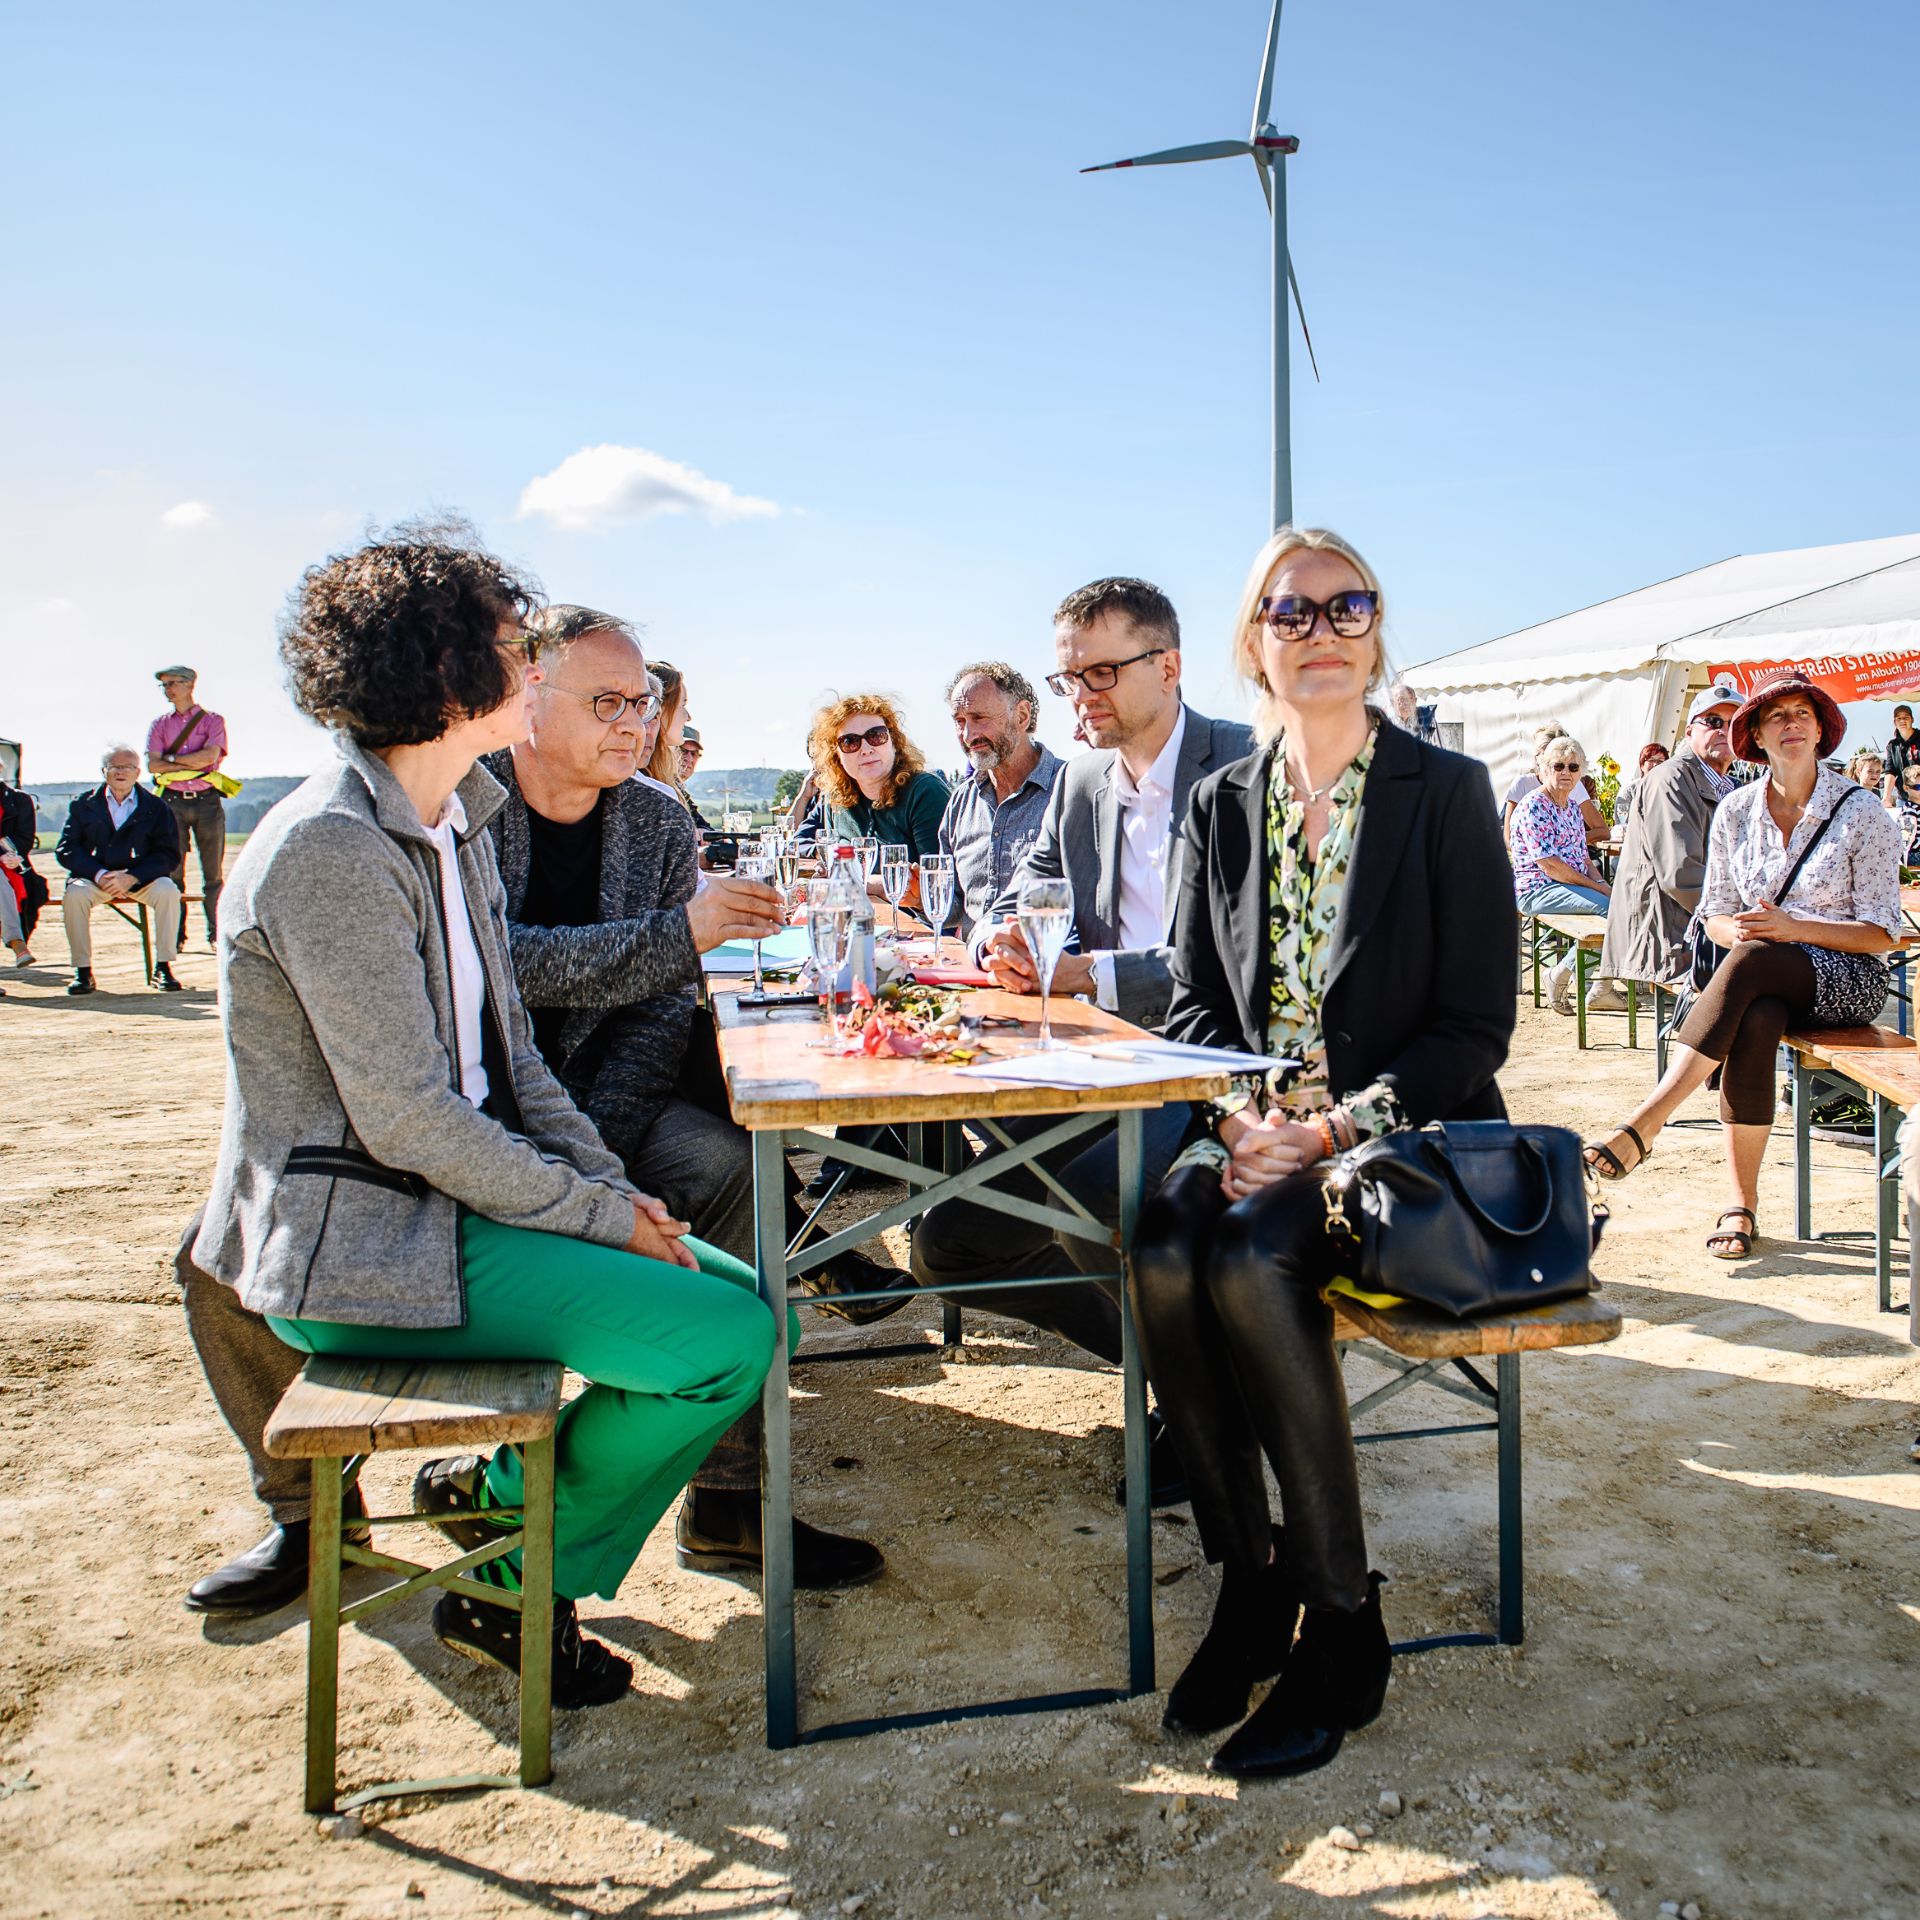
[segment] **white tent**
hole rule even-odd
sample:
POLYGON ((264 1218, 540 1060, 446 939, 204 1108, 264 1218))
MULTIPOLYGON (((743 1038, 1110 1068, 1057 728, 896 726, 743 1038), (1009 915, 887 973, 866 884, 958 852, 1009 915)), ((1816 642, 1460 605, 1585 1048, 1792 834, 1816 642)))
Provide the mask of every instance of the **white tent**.
POLYGON ((1876 701, 1920 688, 1920 534, 1831 546, 1735 557, 1413 668, 1406 676, 1441 724, 1458 723, 1463 750, 1487 762, 1499 792, 1525 767, 1533 729, 1547 719, 1557 720, 1594 755, 1611 751, 1629 771, 1641 744, 1676 739, 1689 692, 1724 673, 1744 688, 1772 667, 1791 664, 1811 674, 1841 701, 1876 701))

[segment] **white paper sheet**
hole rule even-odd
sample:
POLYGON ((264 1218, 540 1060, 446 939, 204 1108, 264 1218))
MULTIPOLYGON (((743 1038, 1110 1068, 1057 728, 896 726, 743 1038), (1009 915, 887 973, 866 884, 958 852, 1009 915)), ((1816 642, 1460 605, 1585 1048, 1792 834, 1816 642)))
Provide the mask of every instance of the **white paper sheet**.
POLYGON ((1027 1054, 981 1061, 955 1070, 957 1076, 1073 1090, 1114 1088, 1196 1077, 1211 1072, 1251 1072, 1258 1068, 1290 1064, 1256 1055, 1171 1043, 1144 1040, 1076 1047, 1060 1046, 1027 1054))

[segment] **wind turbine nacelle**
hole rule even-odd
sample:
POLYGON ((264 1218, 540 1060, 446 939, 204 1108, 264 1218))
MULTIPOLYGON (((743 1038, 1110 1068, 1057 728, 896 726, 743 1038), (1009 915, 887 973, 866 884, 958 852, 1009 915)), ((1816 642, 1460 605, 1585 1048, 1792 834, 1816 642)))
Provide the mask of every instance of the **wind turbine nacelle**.
POLYGON ((1299 137, 1263 132, 1253 138, 1251 144, 1256 152, 1289 155, 1297 153, 1300 146, 1299 137))

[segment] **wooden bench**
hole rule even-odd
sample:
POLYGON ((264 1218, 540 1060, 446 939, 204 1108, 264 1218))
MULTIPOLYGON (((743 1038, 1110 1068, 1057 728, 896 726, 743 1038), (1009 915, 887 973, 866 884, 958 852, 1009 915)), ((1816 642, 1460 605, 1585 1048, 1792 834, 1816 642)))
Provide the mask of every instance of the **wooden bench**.
MULTIPOLYGON (((1878 1026, 1789 1033, 1782 1042, 1790 1063, 1794 1133, 1794 1235, 1802 1241, 1813 1237, 1811 1212, 1811 1117, 1817 1084, 1823 1083, 1871 1102, 1874 1115, 1873 1157, 1876 1185, 1875 1263, 1879 1310, 1892 1313, 1893 1247, 1903 1209, 1897 1139, 1899 1116, 1920 1101, 1920 1050, 1911 1036, 1878 1026)), ((1853 1229, 1821 1235, 1822 1239, 1853 1237, 1853 1229)))
POLYGON ((1387 1365, 1397 1376, 1350 1403, 1350 1416, 1355 1419, 1416 1385, 1430 1385, 1494 1416, 1491 1421, 1354 1434, 1359 1446, 1490 1430, 1497 1435, 1498 1570, 1497 1633, 1444 1634, 1405 1642, 1395 1650, 1408 1653, 1449 1645, 1519 1644, 1524 1636, 1524 1591, 1520 1361, 1525 1353, 1608 1342, 1618 1337, 1622 1324, 1621 1311, 1598 1293, 1510 1314, 1460 1320, 1412 1303, 1381 1311, 1342 1295, 1334 1295, 1336 1343, 1345 1348, 1365 1342, 1367 1358, 1387 1365), (1495 1362, 1492 1382, 1470 1362, 1488 1357, 1495 1362))
MULTIPOLYGON (((266 1451, 275 1458, 305 1458, 312 1462, 312 1495, 305 1805, 312 1813, 336 1810, 338 1644, 340 1629, 429 1587, 458 1592, 522 1614, 518 1775, 479 1774, 373 1785, 337 1801, 341 1812, 381 1797, 491 1787, 536 1786, 551 1778, 551 1665, 554 1432, 565 1370, 556 1363, 430 1363, 314 1356, 288 1389, 264 1430, 266 1451), (349 1543, 342 1526, 343 1497, 369 1454, 392 1450, 474 1450, 509 1443, 523 1448, 525 1506, 495 1511, 522 1524, 487 1545, 431 1567, 349 1543), (404 1575, 398 1582, 343 1607, 341 1597, 342 1561, 404 1575), (467 1578, 478 1566, 522 1548, 521 1593, 516 1595, 467 1578)), ((407 1513, 356 1518, 354 1526, 446 1525, 462 1517, 407 1513)))
MULTIPOLYGON (((1604 916, 1566 913, 1522 914, 1523 938, 1531 968, 1534 1007, 1542 1006, 1541 971, 1543 956, 1551 962, 1570 952, 1574 955, 1577 1047, 1582 1050, 1589 1048, 1587 992, 1600 960, 1606 924, 1604 916)), ((1639 983, 1627 981, 1627 1046, 1637 1048, 1639 983)))

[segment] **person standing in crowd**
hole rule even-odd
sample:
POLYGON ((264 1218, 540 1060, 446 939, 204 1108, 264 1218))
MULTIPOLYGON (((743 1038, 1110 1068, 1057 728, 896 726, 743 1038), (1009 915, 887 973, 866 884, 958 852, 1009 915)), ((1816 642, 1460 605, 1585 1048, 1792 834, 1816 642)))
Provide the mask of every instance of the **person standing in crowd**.
MULTIPOLYGON (((1520 802, 1542 785, 1537 763, 1544 748, 1555 739, 1564 737, 1565 729, 1557 722, 1549 721, 1536 728, 1533 734, 1527 768, 1510 785, 1502 801, 1501 821, 1503 832, 1510 836, 1513 816, 1520 802)), ((1580 809, 1588 844, 1597 844, 1608 837, 1609 828, 1586 782, 1582 778, 1575 787, 1574 798, 1580 809)))
POLYGON ((75 996, 96 992, 92 963, 91 916, 104 902, 135 902, 147 906, 152 913, 154 962, 149 984, 164 993, 183 990, 170 965, 177 951, 181 917, 181 893, 173 877, 179 858, 178 830, 169 807, 139 783, 139 757, 131 746, 115 746, 102 758, 103 786, 79 795, 71 804, 56 847, 56 859, 69 875, 62 899, 62 918, 75 976, 66 991, 75 996))
POLYGON ((1912 706, 1901 704, 1893 708, 1894 733, 1888 742, 1883 761, 1882 797, 1891 802, 1898 799, 1902 790, 1901 779, 1909 765, 1920 765, 1920 732, 1916 732, 1912 706))
MULTIPOLYGON (((441 1361, 552 1360, 576 1370, 590 1384, 562 1410, 556 1440, 552 1698, 566 1709, 612 1701, 629 1688, 631 1663, 580 1634, 576 1599, 614 1595, 650 1531, 720 1434, 757 1399, 771 1358, 775 1326, 748 1267, 686 1238, 686 1223, 636 1188, 540 1058, 515 986, 490 823, 506 798, 477 758, 525 739, 538 656, 534 590, 455 527, 408 527, 309 569, 282 620, 281 649, 298 707, 334 731, 338 757, 268 814, 237 862, 221 931, 222 1017, 228 1048, 228 1105, 214 1180, 190 1257, 300 1353, 441 1361)), ((451 1651, 517 1672, 521 1622, 516 1608, 450 1590, 434 1606, 432 1630, 451 1651)), ((521 1501, 521 1456, 509 1445, 495 1454, 474 1490, 477 1515, 521 1501)), ((512 1594, 519 1582, 518 1551, 488 1563, 475 1578, 512 1594)))
POLYGON ((41 908, 47 903, 49 892, 44 877, 35 870, 32 859, 37 839, 37 815, 32 796, 0 777, 0 938, 13 953, 17 969, 37 965, 29 944, 41 908))
POLYGON ((224 875, 226 825, 224 797, 205 776, 217 771, 229 752, 223 716, 200 707, 195 696, 197 678, 194 669, 179 665, 159 669, 155 676, 171 708, 150 726, 147 738, 148 775, 161 791, 178 827, 179 863, 173 877, 184 898, 186 861, 190 840, 197 857, 201 883, 202 907, 208 947, 216 944, 218 906, 224 875))
POLYGON ((704 746, 698 729, 690 724, 683 726, 679 758, 679 774, 683 786, 690 782, 704 754, 704 746))
POLYGON ((1187 1468, 1203 1552, 1224 1571, 1210 1627, 1169 1693, 1164 1722, 1176 1734, 1211 1734, 1242 1721, 1211 1763, 1235 1778, 1296 1774, 1322 1766, 1382 1709, 1392 1657, 1365 1539, 1352 1433, 1325 1288, 1343 1273, 1340 1244, 1328 1235, 1324 1166, 1339 1151, 1399 1129, 1505 1114, 1495 1077, 1506 1060, 1515 1018, 1511 967, 1518 924, 1499 829, 1481 764, 1428 745, 1388 723, 1373 701, 1385 677, 1379 579, 1351 545, 1327 531, 1281 528, 1259 552, 1239 599, 1232 660, 1254 687, 1260 751, 1197 785, 1186 821, 1166 1031, 1171 1038, 1301 1061, 1187 1152, 1140 1216, 1129 1281, 1146 1364, 1187 1468), (1272 1525, 1262 1457, 1280 1485, 1283 1526, 1272 1525), (1247 1719, 1253 1686, 1275 1673, 1279 1682, 1247 1719))
POLYGON ((1726 1260, 1748 1257, 1757 1239, 1757 1183, 1776 1106, 1774 1061, 1789 1026, 1839 1027, 1869 1024, 1882 1011, 1888 988, 1887 954, 1900 932, 1897 829, 1883 808, 1823 762, 1845 735, 1839 707, 1816 682, 1789 672, 1757 687, 1731 716, 1731 751, 1767 772, 1724 800, 1713 816, 1698 918, 1725 956, 1678 1029, 1667 1072, 1645 1104, 1587 1148, 1587 1159, 1603 1179, 1623 1179, 1647 1158, 1661 1129, 1686 1097, 1721 1067, 1720 1111, 1733 1203, 1719 1215, 1707 1240, 1708 1251, 1726 1260))
POLYGON ((1920 864, 1920 761, 1913 761, 1901 770, 1892 811, 1898 828, 1902 863, 1909 865, 1920 864))
MULTIPOLYGON (((1140 578, 1106 578, 1070 593, 1053 616, 1057 672, 1046 683, 1055 695, 1069 700, 1093 750, 1063 765, 1034 846, 973 932, 972 949, 1000 986, 1025 995, 1039 990, 1033 962, 1014 920, 1020 887, 1033 878, 1068 879, 1074 903, 1073 949, 1060 957, 1052 984, 1058 994, 1084 994, 1138 1026, 1160 1027, 1172 992, 1168 930, 1180 879, 1180 825, 1196 782, 1251 750, 1251 730, 1241 723, 1210 719, 1183 702, 1180 621, 1166 594, 1140 578)), ((957 1199, 940 1203, 923 1216, 911 1250, 914 1275, 924 1287, 1109 1269, 1112 1250, 957 1199)), ((1017 1285, 957 1297, 1054 1332, 1113 1364, 1121 1357, 1119 1303, 1105 1287, 1090 1281, 1080 1286, 1026 1289, 1017 1285)), ((1110 1128, 1061 1150, 1048 1164, 1055 1177, 1103 1222, 1118 1224, 1117 1132, 1110 1128)), ((1169 1106, 1145 1116, 1145 1172, 1149 1187, 1158 1183, 1183 1141, 1186 1109, 1169 1106)), ((1154 1502, 1166 1506, 1186 1497, 1178 1454, 1157 1423, 1150 1451, 1154 1502)), ((1037 1175, 1008 1178, 1006 1188, 1045 1197, 1037 1175)), ((1025 1124, 1007 1122, 1009 1134, 1025 1135, 1025 1124)))
POLYGON ((1875 748, 1864 748, 1854 754, 1847 764, 1847 776, 1891 806, 1893 802, 1885 796, 1885 763, 1880 751, 1875 748))
POLYGON ((1693 701, 1678 753, 1646 775, 1623 819, 1622 847, 1611 891, 1599 979, 1589 998, 1590 1007, 1609 1010, 1617 997, 1601 997, 1600 987, 1624 980, 1672 984, 1684 981, 1692 955, 1687 936, 1705 881, 1709 832, 1717 805, 1735 788, 1727 771, 1733 755, 1727 725, 1741 698, 1731 686, 1717 684, 1702 691, 1693 701))
POLYGON ((995 900, 1001 897, 1038 834, 1063 763, 1034 736, 1038 704, 1030 682, 1007 662, 986 660, 963 667, 948 683, 946 699, 969 770, 953 789, 938 831, 939 850, 954 857, 960 931, 964 939, 995 900))

